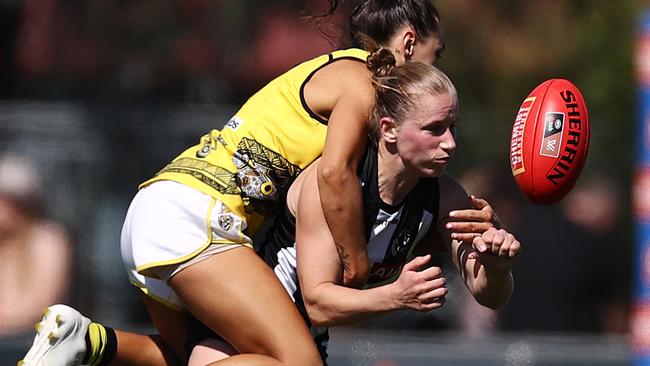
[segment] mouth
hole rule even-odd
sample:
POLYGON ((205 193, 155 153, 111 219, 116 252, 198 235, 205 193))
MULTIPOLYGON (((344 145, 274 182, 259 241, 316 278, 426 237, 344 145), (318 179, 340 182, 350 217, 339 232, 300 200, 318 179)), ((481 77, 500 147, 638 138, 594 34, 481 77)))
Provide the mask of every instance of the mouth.
POLYGON ((438 158, 434 159, 434 162, 437 164, 445 165, 450 161, 450 157, 445 157, 441 158, 438 158))

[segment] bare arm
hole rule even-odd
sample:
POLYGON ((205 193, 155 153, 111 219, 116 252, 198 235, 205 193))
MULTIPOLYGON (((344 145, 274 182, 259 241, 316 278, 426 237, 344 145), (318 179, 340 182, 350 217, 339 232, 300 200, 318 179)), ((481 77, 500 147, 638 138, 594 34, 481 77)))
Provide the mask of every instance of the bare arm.
MULTIPOLYGON (((446 225, 453 219, 448 216, 442 216, 438 223, 438 229, 448 246, 454 263, 469 290, 478 302, 492 309, 497 309, 504 305, 509 298, 513 288, 513 278, 510 270, 520 250, 520 244, 513 235, 502 229, 490 228, 475 237, 470 241, 459 241, 451 237, 452 232, 446 225)), ((445 197, 441 205, 441 212, 448 212, 453 208, 463 208, 467 201, 467 195, 460 185, 447 175, 440 178, 441 188, 441 197, 445 197)))
POLYGON ((430 256, 418 257, 406 264, 398 280, 388 285, 362 290, 341 286, 343 268, 335 247, 331 233, 327 227, 318 195, 318 187, 315 174, 308 174, 304 181, 296 214, 296 238, 298 265, 298 275, 307 311, 313 324, 317 326, 328 326, 348 324, 403 307, 424 311, 442 306, 446 292, 440 268, 434 267, 422 270, 426 263, 430 260, 430 256))
POLYGON ((327 135, 321 163, 318 169, 318 178, 319 194, 326 223, 329 228, 344 268, 343 278, 344 284, 359 288, 364 284, 368 276, 368 259, 365 244, 365 237, 363 229, 363 212, 361 192, 356 175, 356 171, 363 154, 367 138, 369 113, 374 102, 374 94, 366 74, 349 74, 349 81, 355 82, 337 100, 329 118, 327 135))

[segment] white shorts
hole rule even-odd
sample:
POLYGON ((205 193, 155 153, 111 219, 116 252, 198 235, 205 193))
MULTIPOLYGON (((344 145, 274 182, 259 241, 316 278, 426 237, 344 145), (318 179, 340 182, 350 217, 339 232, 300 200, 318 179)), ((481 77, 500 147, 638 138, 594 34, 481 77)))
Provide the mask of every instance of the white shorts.
POLYGON ((167 283, 170 278, 184 268, 218 253, 240 246, 252 247, 252 240, 242 232, 247 228, 245 220, 231 212, 222 202, 185 185, 171 181, 158 181, 140 190, 131 202, 121 233, 121 247, 122 257, 130 282, 154 299, 178 310, 184 309, 182 302, 167 283))

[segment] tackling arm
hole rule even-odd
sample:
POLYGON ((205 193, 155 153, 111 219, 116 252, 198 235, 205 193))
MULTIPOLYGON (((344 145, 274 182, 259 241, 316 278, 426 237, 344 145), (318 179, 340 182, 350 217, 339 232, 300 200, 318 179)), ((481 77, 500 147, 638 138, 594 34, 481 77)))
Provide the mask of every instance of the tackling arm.
POLYGON ((321 162, 318 169, 318 181, 320 201, 326 222, 329 228, 344 269, 343 278, 345 284, 360 288, 366 282, 368 275, 368 260, 363 225, 363 206, 361 192, 356 174, 357 168, 364 152, 367 138, 369 113, 374 103, 374 93, 366 76, 351 75, 349 79, 354 79, 356 85, 348 87, 338 98, 329 119, 326 141, 321 162), (362 90, 361 85, 368 85, 367 90, 362 90))

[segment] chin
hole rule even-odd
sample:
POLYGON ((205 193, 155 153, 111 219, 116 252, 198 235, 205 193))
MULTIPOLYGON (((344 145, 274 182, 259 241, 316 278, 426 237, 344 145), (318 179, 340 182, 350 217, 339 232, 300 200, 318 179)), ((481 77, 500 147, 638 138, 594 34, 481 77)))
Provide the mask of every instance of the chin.
POLYGON ((422 177, 426 177, 431 178, 439 177, 445 174, 447 168, 443 167, 434 167, 432 168, 426 168, 421 171, 422 175, 422 177))

